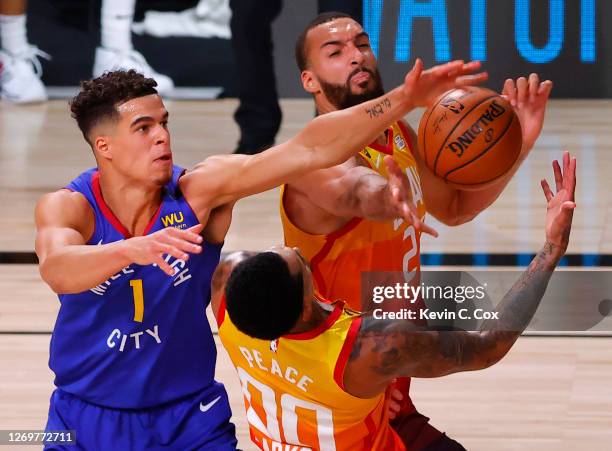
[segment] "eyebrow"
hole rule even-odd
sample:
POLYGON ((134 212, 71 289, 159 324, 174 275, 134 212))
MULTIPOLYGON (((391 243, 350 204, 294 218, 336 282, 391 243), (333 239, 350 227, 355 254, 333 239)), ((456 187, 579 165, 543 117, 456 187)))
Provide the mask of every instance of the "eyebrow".
MULTIPOLYGON (((344 41, 338 40, 333 40, 331 41, 327 41, 322 44, 320 48, 322 49, 323 48, 327 46, 334 45, 344 45, 344 41)), ((355 36, 353 40, 356 40, 362 37, 370 38, 369 37, 369 35, 364 31, 362 31, 355 36)))
MULTIPOLYGON (((154 117, 148 116, 140 116, 131 122, 130 127, 133 127, 143 122, 148 122, 155 121, 154 117)), ((162 117, 162 120, 167 120, 169 116, 169 112, 167 110, 162 117)))

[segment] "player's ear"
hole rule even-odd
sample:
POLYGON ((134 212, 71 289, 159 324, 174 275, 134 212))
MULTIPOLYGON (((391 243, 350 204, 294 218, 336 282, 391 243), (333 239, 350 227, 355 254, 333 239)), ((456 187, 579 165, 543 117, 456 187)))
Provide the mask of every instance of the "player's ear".
POLYGON ((320 90, 320 86, 317 80, 312 71, 308 70, 304 70, 301 74, 301 79, 304 90, 312 94, 317 94, 320 90))
POLYGON ((92 137, 93 141, 92 145, 95 152, 103 158, 110 160, 112 159, 112 153, 110 145, 108 136, 100 135, 92 137))

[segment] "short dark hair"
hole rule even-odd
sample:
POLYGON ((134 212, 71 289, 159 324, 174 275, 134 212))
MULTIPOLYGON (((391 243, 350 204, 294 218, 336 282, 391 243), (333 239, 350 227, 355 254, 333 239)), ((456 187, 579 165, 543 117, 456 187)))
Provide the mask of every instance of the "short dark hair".
POLYGON ((227 312, 233 324, 242 332, 254 338, 269 340, 274 340, 288 333, 296 324, 303 310, 303 298, 304 294, 302 274, 292 275, 286 262, 279 254, 271 252, 263 252, 242 261, 233 270, 227 281, 225 291, 227 312))
POLYGON ((81 90, 70 102, 71 115, 76 121, 87 142, 91 144, 89 134, 92 128, 101 121, 108 119, 116 119, 120 116, 117 110, 117 105, 136 98, 158 93, 155 88, 157 84, 154 79, 148 78, 132 69, 128 71, 122 70, 107 72, 101 76, 93 79, 81 82, 81 90))
POLYGON ((321 13, 310 22, 297 39, 295 49, 295 58, 300 72, 308 68, 308 64, 306 42, 307 35, 310 30, 322 24, 327 23, 339 18, 349 18, 355 20, 351 15, 341 12, 333 11, 331 12, 321 13))

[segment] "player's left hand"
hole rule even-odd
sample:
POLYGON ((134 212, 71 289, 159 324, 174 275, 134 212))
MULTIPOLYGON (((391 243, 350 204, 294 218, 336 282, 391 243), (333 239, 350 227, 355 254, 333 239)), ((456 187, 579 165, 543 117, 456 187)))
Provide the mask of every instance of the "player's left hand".
POLYGON ((537 73, 531 73, 528 79, 522 76, 516 80, 510 79, 506 80, 503 87, 502 96, 506 98, 514 108, 518 116, 522 128, 523 150, 527 152, 531 150, 540 134, 543 126, 547 102, 553 86, 552 81, 548 80, 541 82, 537 73))
POLYGON ((386 166, 388 175, 388 188, 391 198, 389 204, 393 206, 396 217, 401 218, 408 224, 413 225, 416 231, 426 233, 438 238, 438 232, 434 229, 423 222, 419 216, 417 208, 413 201, 410 184, 406 175, 395 161, 392 156, 388 155, 384 160, 386 166))

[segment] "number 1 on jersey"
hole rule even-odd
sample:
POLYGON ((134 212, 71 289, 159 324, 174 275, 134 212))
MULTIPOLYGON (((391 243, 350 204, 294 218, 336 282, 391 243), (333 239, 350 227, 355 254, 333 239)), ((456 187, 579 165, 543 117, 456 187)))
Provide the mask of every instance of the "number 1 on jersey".
POLYGON ((142 322, 144 314, 144 300, 142 280, 140 279, 130 280, 130 286, 132 287, 134 303, 134 322, 142 322))

